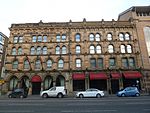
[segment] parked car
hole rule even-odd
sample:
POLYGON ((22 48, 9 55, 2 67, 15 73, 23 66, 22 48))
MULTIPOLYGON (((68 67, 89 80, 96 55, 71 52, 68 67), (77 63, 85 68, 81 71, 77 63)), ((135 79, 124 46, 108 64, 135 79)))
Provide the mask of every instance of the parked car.
POLYGON ((140 96, 140 94, 137 88, 138 87, 126 87, 126 88, 121 90, 117 92, 117 96, 121 97, 130 96, 140 96))
POLYGON ((94 88, 90 88, 85 91, 78 92, 76 93, 76 97, 82 98, 87 97, 95 97, 99 98, 104 96, 104 91, 100 91, 100 90, 94 88))
POLYGON ((19 88, 17 89, 16 89, 9 94, 8 95, 9 98, 26 98, 27 97, 27 93, 25 93, 24 89, 19 88))
POLYGON ((53 87, 48 90, 42 91, 40 94, 40 96, 44 98, 51 97, 55 97, 62 98, 67 95, 67 91, 64 86, 55 86, 57 87, 53 87))

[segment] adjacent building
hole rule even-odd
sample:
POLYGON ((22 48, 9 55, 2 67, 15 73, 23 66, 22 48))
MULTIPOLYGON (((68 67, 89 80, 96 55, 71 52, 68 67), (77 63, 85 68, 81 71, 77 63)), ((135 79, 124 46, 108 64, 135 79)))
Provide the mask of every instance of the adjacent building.
POLYGON ((47 89, 53 86, 65 86, 68 91, 68 94, 71 94, 75 91, 84 90, 88 88, 92 87, 112 93, 116 93, 120 89, 124 87, 131 86, 137 86, 140 90, 144 90, 149 87, 148 82, 144 82, 149 76, 149 64, 145 58, 149 59, 147 52, 145 52, 146 46, 142 47, 145 42, 139 38, 139 33, 136 22, 132 19, 126 20, 121 19, 124 13, 119 15, 119 20, 105 21, 104 20, 98 21, 87 21, 84 19, 80 22, 72 22, 71 20, 68 22, 58 22, 44 23, 41 21, 37 23, 12 24, 10 28, 10 34, 5 62, 5 88, 6 92, 14 89, 18 87, 27 88, 29 89, 29 94, 39 94, 41 90, 47 89), (144 78, 146 74, 147 78, 144 78), (142 44, 141 40, 144 42, 142 44))
POLYGON ((4 61, 5 57, 6 49, 7 45, 8 37, 1 32, 0 33, 0 78, 2 79, 4 76, 4 72, 3 74, 4 70, 4 66, 5 60, 4 61))

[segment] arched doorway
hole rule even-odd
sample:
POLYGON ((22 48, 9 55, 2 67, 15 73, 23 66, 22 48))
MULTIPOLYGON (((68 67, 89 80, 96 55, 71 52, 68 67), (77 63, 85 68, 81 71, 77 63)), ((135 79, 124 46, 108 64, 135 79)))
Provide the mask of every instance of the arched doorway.
POLYGON ((21 88, 24 89, 25 93, 27 93, 28 95, 29 87, 29 78, 27 76, 23 76, 21 79, 21 88))
POLYGON ((41 88, 41 84, 42 80, 40 76, 36 75, 34 76, 33 76, 31 80, 32 84, 32 94, 35 95, 40 94, 41 88))
POLYGON ((46 76, 44 80, 43 89, 46 90, 52 87, 53 87, 53 80, 51 76, 46 76))
POLYGON ((65 78, 61 75, 59 75, 56 80, 56 86, 65 86, 65 78))
POLYGON ((13 90, 17 88, 18 88, 18 78, 16 76, 12 76, 10 79, 9 86, 9 90, 13 90))

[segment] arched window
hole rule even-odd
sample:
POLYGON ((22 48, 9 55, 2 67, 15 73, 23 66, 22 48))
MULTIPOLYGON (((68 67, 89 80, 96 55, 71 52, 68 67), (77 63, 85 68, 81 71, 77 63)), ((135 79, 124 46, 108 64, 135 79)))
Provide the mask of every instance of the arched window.
POLYGON ((134 58, 130 57, 132 58, 129 58, 129 66, 133 68, 135 67, 135 62, 134 58))
POLYGON ((35 62, 35 69, 40 69, 41 67, 41 62, 38 58, 35 62))
POLYGON ((110 53, 114 53, 114 46, 112 45, 108 45, 108 52, 110 53))
POLYGON ((90 47, 90 54, 94 54, 95 52, 95 48, 92 44, 90 47))
POLYGON ((119 33, 119 37, 120 41, 124 41, 124 34, 123 33, 119 33))
POLYGON ((57 54, 60 54, 60 47, 58 45, 55 50, 56 55, 57 54))
POLYGON ((41 54, 41 47, 39 45, 37 48, 37 54, 36 52, 37 55, 41 54))
POLYGON ((28 59, 27 61, 26 59, 24 62, 24 69, 29 69, 30 68, 29 63, 28 59))
POLYGON ((44 81, 44 90, 46 90, 52 87, 53 85, 53 81, 51 76, 47 76, 44 81))
POLYGON ((23 37, 21 35, 19 38, 19 43, 22 43, 23 41, 23 37))
POLYGON ((47 42, 47 36, 43 36, 43 42, 47 42))
POLYGON ((110 41, 112 40, 112 35, 113 34, 109 33, 107 35, 107 40, 110 41))
POLYGON ((18 69, 18 60, 14 60, 16 61, 13 61, 12 65, 12 69, 18 69))
POLYGON ((101 53, 101 46, 99 45, 97 46, 96 47, 96 53, 101 53))
POLYGON ((62 34, 62 41, 65 41, 66 39, 66 35, 64 34, 62 34))
POLYGON ((76 54, 79 54, 81 52, 81 48, 78 44, 76 47, 76 54))
POLYGON ((95 36, 95 40, 98 41, 102 40, 101 39, 101 37, 99 33, 98 32, 95 36))
POLYGON ((79 59, 76 59, 76 67, 79 68, 81 67, 81 59, 77 58, 79 59))
POLYGON ((75 36, 75 41, 78 42, 81 40, 81 37, 79 33, 78 32, 75 36))
POLYGON ((16 48, 14 46, 12 49, 12 55, 16 55, 16 48))
POLYGON ((126 52, 125 45, 121 45, 120 49, 121 47, 121 53, 125 53, 126 52))
POLYGON ((125 40, 130 40, 130 35, 131 34, 127 33, 125 35, 125 40))
POLYGON ((43 54, 47 54, 47 47, 45 45, 43 48, 43 54))
POLYGON ((127 53, 132 53, 132 46, 131 45, 127 45, 127 53))
POLYGON ((92 32, 89 36, 89 40, 92 41, 94 41, 94 34, 92 32))
POLYGON ((36 42, 37 38, 38 37, 34 36, 32 38, 32 42, 36 42))
POLYGON ((58 62, 58 68, 63 68, 64 66, 64 62, 61 58, 58 62))
POLYGON ((9 85, 9 90, 15 90, 13 89, 17 88, 18 81, 17 77, 13 76, 10 80, 9 85))
POLYGON ((62 54, 66 54, 67 53, 67 49, 66 46, 63 46, 62 49, 62 54))
POLYGON ((38 42, 42 42, 42 36, 40 34, 38 37, 38 41, 37 39, 38 42))
POLYGON ((60 42, 61 39, 59 38, 61 38, 59 33, 58 35, 57 33, 56 37, 56 41, 59 42, 60 42))
POLYGON ((52 67, 52 62, 49 58, 47 61, 47 67, 48 69, 52 67))
POLYGON ((34 47, 31 47, 30 52, 31 55, 34 55, 35 53, 36 52, 34 47))
POLYGON ((22 48, 20 46, 18 49, 18 55, 21 55, 22 53, 22 48))

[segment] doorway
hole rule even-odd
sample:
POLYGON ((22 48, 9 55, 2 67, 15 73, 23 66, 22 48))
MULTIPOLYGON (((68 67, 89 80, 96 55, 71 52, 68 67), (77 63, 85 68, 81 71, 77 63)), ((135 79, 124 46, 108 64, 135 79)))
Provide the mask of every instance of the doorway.
POLYGON ((41 82, 32 82, 32 94, 35 95, 39 95, 41 90, 41 82))

